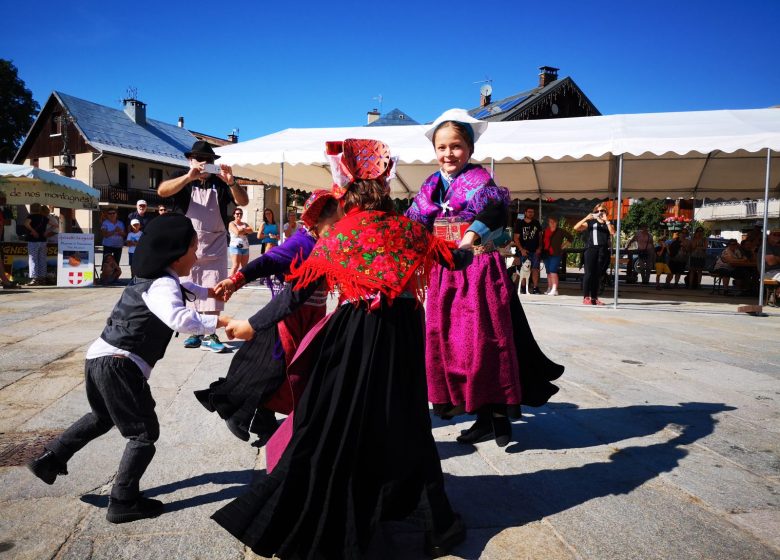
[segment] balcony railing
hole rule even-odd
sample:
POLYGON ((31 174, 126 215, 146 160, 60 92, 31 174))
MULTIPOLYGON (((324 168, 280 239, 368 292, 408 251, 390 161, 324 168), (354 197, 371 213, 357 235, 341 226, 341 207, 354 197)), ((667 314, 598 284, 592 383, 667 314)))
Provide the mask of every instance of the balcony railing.
POLYGON ((95 186, 100 192, 100 202, 116 205, 124 205, 135 206, 136 201, 141 199, 146 200, 149 206, 154 206, 171 201, 159 196, 155 190, 147 189, 140 189, 116 187, 110 186, 95 186))
MULTIPOLYGON (((753 219, 762 217, 764 212, 764 204, 763 200, 745 200, 741 201, 736 201, 712 203, 706 203, 701 207, 696 209, 695 215, 697 220, 702 221, 728 220, 737 219, 753 219)), ((770 199, 768 211, 769 217, 774 218, 778 217, 780 210, 780 199, 770 199)))

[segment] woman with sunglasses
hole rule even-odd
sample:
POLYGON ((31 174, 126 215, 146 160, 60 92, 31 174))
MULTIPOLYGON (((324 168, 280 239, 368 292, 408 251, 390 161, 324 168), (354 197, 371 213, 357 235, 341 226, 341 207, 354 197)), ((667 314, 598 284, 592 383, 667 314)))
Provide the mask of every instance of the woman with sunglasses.
POLYGON ((615 234, 615 228, 608 218, 606 209, 602 203, 598 203, 594 208, 593 213, 589 214, 574 225, 573 229, 578 232, 588 231, 585 237, 586 248, 584 253, 583 304, 588 305, 605 305, 598 297, 601 279, 609 264, 610 252, 609 253, 611 236, 615 234))
POLYGON ((248 263, 249 251, 249 246, 248 235, 253 232, 253 228, 247 223, 242 221, 244 211, 240 208, 236 208, 233 214, 234 218, 228 225, 230 240, 228 249, 231 259, 232 264, 230 272, 231 276, 248 263))

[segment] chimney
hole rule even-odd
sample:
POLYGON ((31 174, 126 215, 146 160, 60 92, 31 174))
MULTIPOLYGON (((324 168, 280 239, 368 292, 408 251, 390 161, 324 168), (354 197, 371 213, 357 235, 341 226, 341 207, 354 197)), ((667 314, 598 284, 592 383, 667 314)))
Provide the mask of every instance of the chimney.
POLYGON ((137 124, 142 125, 146 125, 146 104, 134 98, 127 98, 123 100, 124 106, 124 112, 137 124))
POLYGON ((232 143, 237 143, 238 141, 238 129, 233 129, 231 133, 227 135, 227 139, 232 143))
POLYGON ((184 118, 183 116, 179 116, 177 126, 180 128, 184 128, 184 118))
POLYGON ((492 95, 490 94, 487 95, 481 94, 480 99, 480 105, 481 107, 485 107, 491 103, 491 99, 492 95))
POLYGON ((367 113, 367 124, 370 124, 374 122, 380 118, 380 114, 378 110, 375 108, 368 112, 367 113))
POLYGON ((544 87, 557 80, 558 78, 558 68, 556 68, 545 66, 541 66, 543 67, 539 67, 540 72, 539 77, 539 87, 544 87))

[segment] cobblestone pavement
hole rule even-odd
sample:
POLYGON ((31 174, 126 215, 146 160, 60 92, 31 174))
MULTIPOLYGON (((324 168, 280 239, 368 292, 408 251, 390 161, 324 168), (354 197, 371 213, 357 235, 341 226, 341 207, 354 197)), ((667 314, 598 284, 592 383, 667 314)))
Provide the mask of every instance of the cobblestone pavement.
MULTIPOLYGON (((468 525, 468 540, 456 549, 454 558, 519 559, 701 558, 756 559, 780 558, 780 315, 772 308, 767 318, 735 314, 735 301, 696 293, 688 303, 684 291, 626 290, 620 309, 584 307, 575 284, 566 284, 558 298, 522 295, 527 315, 543 349, 568 368, 560 381, 561 390, 547 406, 531 410, 513 426, 515 442, 501 450, 492 441, 474 446, 460 446, 454 439, 469 420, 433 423, 449 494, 468 525)), ((53 434, 63 429, 88 410, 82 382, 84 352, 100 331, 121 287, 82 289, 47 288, 0 292, 0 559, 121 559, 169 558, 238 559, 255 557, 208 518, 211 513, 236 495, 264 465, 264 454, 231 436, 216 415, 206 413, 191 394, 225 372, 231 356, 182 348, 182 337, 174 339, 150 380, 162 426, 158 451, 142 483, 147 495, 166 501, 168 511, 159 518, 116 526, 105 521, 107 494, 124 444, 114 430, 79 452, 68 466, 70 473, 47 487, 21 466, 53 434)), ((422 529, 413 521, 383 525, 370 549, 370 558, 412 559, 421 557, 422 529)), ((244 318, 269 299, 265 289, 244 289, 228 305, 228 313, 244 318)))

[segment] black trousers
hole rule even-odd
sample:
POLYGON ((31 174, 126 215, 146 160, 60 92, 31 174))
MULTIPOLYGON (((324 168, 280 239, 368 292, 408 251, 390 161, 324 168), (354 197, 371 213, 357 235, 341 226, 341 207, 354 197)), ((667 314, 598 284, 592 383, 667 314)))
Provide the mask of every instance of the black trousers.
POLYGON ((609 248, 605 246, 593 246, 585 249, 584 258, 583 297, 589 297, 594 300, 598 298, 601 279, 609 264, 609 248))
POLYGON ((159 424, 155 411, 155 403, 148 384, 142 373, 132 360, 123 357, 109 356, 85 360, 85 385, 88 401, 92 410, 77 421, 60 436, 44 447, 55 454, 61 461, 66 462, 89 442, 106 433, 115 425, 127 441, 110 496, 119 500, 135 500, 139 495, 139 482, 155 453, 155 443, 159 436, 159 424))

